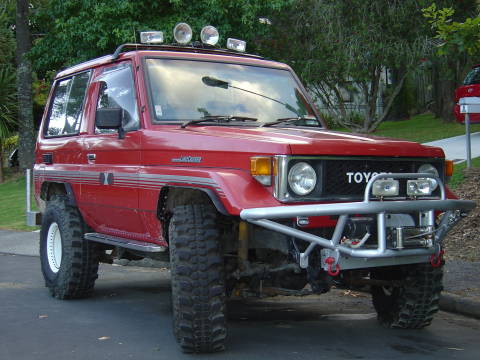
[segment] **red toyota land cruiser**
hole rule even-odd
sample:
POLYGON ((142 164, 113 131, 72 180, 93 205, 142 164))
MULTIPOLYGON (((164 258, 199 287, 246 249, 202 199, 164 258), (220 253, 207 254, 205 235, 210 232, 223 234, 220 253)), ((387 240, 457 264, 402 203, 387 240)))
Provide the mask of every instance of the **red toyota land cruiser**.
POLYGON ((149 44, 122 44, 113 55, 101 57, 64 70, 56 76, 45 112, 37 144, 34 174, 36 199, 42 211, 40 246, 42 272, 52 296, 61 299, 85 297, 92 293, 100 261, 110 261, 114 257, 170 257, 174 332, 184 352, 209 352, 223 350, 226 335, 225 302, 228 296, 290 295, 327 292, 332 285, 347 287, 369 283, 379 321, 389 327, 423 328, 432 322, 442 288, 442 239, 463 214, 475 206, 474 202, 457 199, 444 185, 450 168, 441 149, 404 141, 328 131, 310 98, 290 66, 243 53, 245 42, 228 38, 226 50, 213 47, 218 35, 212 27, 202 31, 202 43, 190 44, 188 24, 176 26, 177 45, 159 45, 161 34, 152 32, 141 35, 149 44))

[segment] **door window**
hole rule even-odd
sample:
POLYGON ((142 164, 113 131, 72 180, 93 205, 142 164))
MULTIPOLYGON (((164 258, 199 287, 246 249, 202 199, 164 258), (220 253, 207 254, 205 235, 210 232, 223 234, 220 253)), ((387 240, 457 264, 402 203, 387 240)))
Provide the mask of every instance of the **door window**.
MULTIPOLYGON (((97 105, 97 109, 106 108, 119 108, 123 109, 123 127, 124 131, 130 131, 139 129, 139 119, 136 100, 133 78, 131 66, 125 63, 113 67, 107 68, 102 73, 97 79, 100 83, 99 95, 97 105)), ((115 131, 113 130, 104 130, 96 128, 96 133, 107 133, 115 131)))

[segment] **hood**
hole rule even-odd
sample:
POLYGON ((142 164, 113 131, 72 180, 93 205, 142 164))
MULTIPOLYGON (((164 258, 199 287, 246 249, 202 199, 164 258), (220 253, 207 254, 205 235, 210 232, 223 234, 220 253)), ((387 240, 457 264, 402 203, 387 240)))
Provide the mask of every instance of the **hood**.
POLYGON ((203 144, 211 144, 217 151, 219 145, 223 143, 224 151, 235 151, 240 147, 249 152, 255 151, 275 154, 281 149, 294 155, 325 155, 348 156, 377 156, 400 157, 430 157, 434 158, 445 157, 442 149, 408 141, 349 133, 336 132, 323 129, 305 128, 244 127, 222 126, 194 126, 176 130, 175 131, 197 136, 202 135, 208 137, 203 144))

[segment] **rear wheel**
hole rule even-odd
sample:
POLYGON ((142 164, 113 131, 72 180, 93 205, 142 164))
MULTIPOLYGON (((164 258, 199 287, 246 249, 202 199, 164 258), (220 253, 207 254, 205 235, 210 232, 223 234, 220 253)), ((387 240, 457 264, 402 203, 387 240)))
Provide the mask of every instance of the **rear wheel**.
POLYGON ((49 200, 43 217, 40 235, 40 255, 42 272, 45 280, 45 284, 49 289, 52 296, 60 299, 79 298, 88 296, 92 293, 95 281, 98 276, 99 252, 97 244, 84 240, 83 236, 86 231, 86 226, 77 208, 67 205, 67 197, 56 195, 49 200))
POLYGON ((171 271, 174 333, 183 351, 200 353, 224 351, 224 341, 226 337, 225 312, 225 285, 222 253, 219 241, 219 233, 216 222, 217 214, 214 208, 209 204, 177 205, 173 210, 169 231, 171 271))
POLYGON ((378 315, 379 322, 388 327, 419 329, 430 325, 434 315, 439 309, 439 300, 441 292, 443 289, 442 283, 443 271, 441 267, 434 268, 428 263, 426 264, 419 264, 376 269, 372 270, 371 275, 371 279, 386 280, 398 280, 402 282, 402 286, 372 286, 371 290, 373 303, 378 315))

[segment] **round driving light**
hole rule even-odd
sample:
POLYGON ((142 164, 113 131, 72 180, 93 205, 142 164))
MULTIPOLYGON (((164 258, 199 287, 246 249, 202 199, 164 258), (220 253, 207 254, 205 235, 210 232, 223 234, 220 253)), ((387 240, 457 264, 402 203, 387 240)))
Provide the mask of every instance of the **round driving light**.
POLYGON ((219 39, 219 35, 218 31, 215 27, 211 26, 205 26, 201 31, 200 36, 202 43, 213 46, 216 45, 219 39))
POLYGON ((192 38, 192 30, 190 26, 188 24, 184 23, 178 23, 175 27, 173 33, 175 41, 180 44, 186 44, 190 42, 192 38))
POLYGON ((292 191, 298 195, 306 195, 313 191, 316 185, 317 180, 317 176, 315 170, 308 164, 304 162, 300 162, 293 165, 288 174, 288 182, 290 187, 292 191))
MULTIPOLYGON (((428 173, 434 175, 438 177, 439 175, 438 171, 433 165, 429 164, 423 164, 418 168, 418 172, 421 173, 428 173)), ((431 190, 434 191, 438 186, 438 184, 437 180, 433 179, 430 178, 429 180, 431 184, 431 190)))

